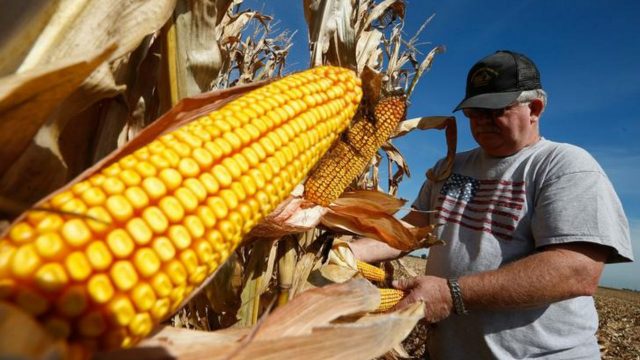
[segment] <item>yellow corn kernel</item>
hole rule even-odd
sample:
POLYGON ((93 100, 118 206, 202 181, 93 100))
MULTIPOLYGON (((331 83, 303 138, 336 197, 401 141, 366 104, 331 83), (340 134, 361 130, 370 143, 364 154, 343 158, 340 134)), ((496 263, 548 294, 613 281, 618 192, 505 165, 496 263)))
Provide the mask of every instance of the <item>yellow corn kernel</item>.
POLYGON ((159 206, 162 211, 171 223, 177 223, 181 221, 184 216, 184 209, 179 201, 175 197, 171 196, 166 196, 159 202, 159 206))
POLYGON ((129 169, 125 169, 127 170, 124 170, 118 175, 120 179, 124 182, 126 186, 137 186, 141 183, 142 179, 140 175, 134 171, 129 169))
POLYGON ((126 227, 127 231, 131 236, 134 241, 139 245, 145 245, 149 243, 153 235, 152 231, 142 218, 133 218, 127 222, 126 227))
POLYGON ((133 207, 125 197, 121 195, 113 195, 106 199, 106 208, 113 217, 119 221, 123 221, 128 220, 132 216, 134 211, 133 207))
POLYGON ((94 234, 99 235, 104 233, 111 227, 112 219, 109 212, 102 207, 92 207, 87 211, 87 215, 86 222, 88 226, 94 234))
POLYGON ((191 235, 185 226, 181 225, 174 225, 169 228, 168 235, 170 239, 176 248, 180 250, 188 248, 190 245, 192 240, 191 235))
POLYGON ((123 291, 127 291, 131 289, 137 283, 138 279, 138 275, 136 271, 131 262, 127 261, 118 261, 114 263, 110 271, 110 277, 114 284, 119 290, 123 291))
POLYGON ((136 312, 131 302, 128 297, 124 296, 118 296, 110 301, 107 307, 111 316, 111 321, 116 324, 120 326, 127 326, 135 316, 136 312))
POLYGON ((183 264, 179 260, 175 259, 165 265, 166 272, 170 279, 173 284, 177 286, 183 285, 186 283, 187 275, 186 270, 183 264))
POLYGON ((162 272, 159 272, 152 277, 150 283, 154 290, 156 294, 160 297, 167 297, 170 293, 173 288, 173 285, 170 277, 166 274, 162 272))
POLYGON ((225 188, 227 187, 232 183, 233 179, 231 174, 228 169, 224 166, 222 165, 215 165, 212 170, 212 173, 220 186, 225 188))
POLYGON ((151 230, 156 234, 161 234, 165 232, 169 225, 169 222, 167 218, 159 208, 154 206, 152 206, 145 209, 142 214, 142 217, 151 230))
POLYGON ((36 238, 35 245, 36 250, 40 256, 46 259, 57 259, 61 257, 64 252, 65 248, 64 242, 61 236, 56 233, 44 233, 36 238))
POLYGON ((22 243, 30 241, 34 235, 36 235, 35 231, 29 224, 25 222, 26 223, 20 223, 15 226, 11 229, 9 233, 9 237, 16 243, 22 243))
POLYGON ((63 226, 61 232, 67 243, 73 246, 78 247, 82 246, 91 240, 92 235, 90 230, 84 220, 78 219, 71 219, 66 222, 63 226))
POLYGON ((217 218, 218 219, 225 219, 228 214, 228 210, 227 206, 225 202, 221 197, 215 196, 207 199, 207 205, 212 212, 213 210, 213 212, 217 218))
POLYGON ((82 281, 89 277, 92 271, 91 265, 90 264, 84 253, 80 251, 76 251, 68 255, 65 261, 65 266, 67 271, 72 279, 78 281, 82 281))
POLYGON ((163 319, 168 315, 170 308, 171 303, 170 303, 169 299, 163 298, 158 300, 157 300, 155 304, 151 307, 150 314, 155 321, 159 321, 163 319))
POLYGON ((163 182, 159 179, 155 177, 145 178, 142 182, 142 187, 150 198, 154 200, 158 199, 165 195, 167 191, 167 188, 163 182))
POLYGON ((27 244, 18 248, 13 255, 12 258, 11 270, 14 275, 19 278, 27 278, 34 274, 38 267, 40 266, 41 260, 33 244, 27 244))
POLYGON ((138 336, 142 336, 148 334, 152 329, 153 324, 151 317, 148 313, 137 313, 134 317, 129 325, 129 329, 133 335, 138 336))
POLYGON ((121 194, 125 189, 125 185, 120 179, 112 177, 107 177, 102 184, 102 188, 106 193, 110 195, 121 194))
POLYGON ((132 290, 131 295, 132 300, 134 304, 139 311, 149 311, 156 301, 156 295, 152 288, 149 284, 145 283, 140 283, 132 290))
POLYGON ((197 198, 190 190, 185 187, 181 187, 175 191, 175 196, 178 200, 186 212, 191 212, 195 210, 199 204, 199 202, 197 198))
POLYGON ((114 288, 110 279, 106 274, 97 274, 92 277, 89 281, 87 286, 89 295, 92 300, 98 303, 105 303, 110 300, 113 296, 115 292, 114 288))
POLYGON ((95 269, 99 271, 106 270, 112 262, 113 257, 106 244, 102 241, 94 241, 88 245, 86 250, 87 258, 91 266, 95 269))
POLYGON ((146 208, 149 204, 149 197, 143 189, 139 187, 130 187, 125 190, 124 193, 125 196, 134 209, 142 209, 146 208))
POLYGON ((176 253, 175 249, 172 243, 168 238, 163 236, 164 237, 159 237, 154 239, 152 243, 152 247, 155 252, 158 256, 161 261, 165 262, 170 260, 174 258, 176 253))
POLYGON ((172 191, 177 188, 181 185, 183 180, 182 176, 180 172, 172 168, 168 168, 162 170, 159 175, 160 180, 166 185, 166 188, 172 191))
POLYGON ((152 249, 148 248, 142 248, 138 250, 134 256, 134 261, 135 267, 138 271, 142 277, 149 277, 156 273, 160 269, 161 262, 158 256, 152 249))
POLYGON ((126 258, 133 252, 135 245, 129 234, 125 230, 121 229, 116 229, 107 235, 107 244, 109 248, 116 258, 126 258))
POLYGON ((69 280, 64 268, 61 264, 57 263, 49 263, 40 267, 35 274, 35 280, 37 287, 47 292, 55 292, 61 289, 66 286, 69 280))

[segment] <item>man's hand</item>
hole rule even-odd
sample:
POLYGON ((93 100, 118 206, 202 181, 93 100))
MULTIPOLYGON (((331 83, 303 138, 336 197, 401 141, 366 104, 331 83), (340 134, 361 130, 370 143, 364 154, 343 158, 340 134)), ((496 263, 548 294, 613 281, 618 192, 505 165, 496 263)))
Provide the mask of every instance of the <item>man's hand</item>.
POLYGON ((452 299, 446 279, 433 276, 419 276, 414 278, 402 279, 393 282, 393 286, 409 293, 396 305, 397 310, 403 308, 411 304, 419 301, 423 301, 425 305, 425 319, 430 323, 435 323, 446 318, 451 314, 453 307, 452 299))

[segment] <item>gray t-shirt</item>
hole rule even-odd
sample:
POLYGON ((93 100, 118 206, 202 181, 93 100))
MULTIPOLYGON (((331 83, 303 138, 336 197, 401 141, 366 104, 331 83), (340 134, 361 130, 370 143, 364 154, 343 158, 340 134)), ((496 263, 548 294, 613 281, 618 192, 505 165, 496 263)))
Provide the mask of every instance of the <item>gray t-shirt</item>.
MULTIPOLYGON (((571 145, 542 140, 507 158, 490 157, 479 148, 456 155, 452 174, 447 180, 435 183, 426 181, 412 207, 421 210, 437 210, 429 215, 431 223, 440 223, 436 234, 447 245, 431 247, 429 255, 427 274, 447 278, 496 269, 508 263, 531 254, 546 245, 576 242, 590 242, 604 245, 612 249, 608 263, 633 261, 628 223, 619 200, 609 180, 599 165, 586 151, 571 145)), ((435 325, 428 337, 428 348, 432 359, 510 359, 533 358, 556 359, 598 359, 600 355, 595 335, 598 323, 593 297, 578 297, 534 309, 502 311, 474 311, 465 316, 451 316, 435 325)))

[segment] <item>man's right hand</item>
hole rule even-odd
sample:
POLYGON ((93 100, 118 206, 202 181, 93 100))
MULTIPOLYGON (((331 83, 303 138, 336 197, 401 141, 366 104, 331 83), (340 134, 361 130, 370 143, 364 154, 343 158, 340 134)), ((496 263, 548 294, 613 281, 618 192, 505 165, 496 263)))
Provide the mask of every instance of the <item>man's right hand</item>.
POLYGON ((446 279, 433 276, 420 276, 411 278, 397 280, 393 282, 393 286, 399 289, 406 291, 407 295, 395 306, 396 310, 406 307, 411 304, 420 301, 424 302, 425 308, 425 319, 430 323, 436 323, 448 317, 453 312, 453 302, 446 279))

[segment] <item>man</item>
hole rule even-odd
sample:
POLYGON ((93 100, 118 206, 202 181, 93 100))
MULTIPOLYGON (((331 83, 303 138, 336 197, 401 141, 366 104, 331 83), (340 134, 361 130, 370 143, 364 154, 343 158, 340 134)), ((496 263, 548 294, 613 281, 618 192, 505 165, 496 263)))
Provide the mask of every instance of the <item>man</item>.
MULTIPOLYGON (((447 243, 430 249, 426 275, 397 282, 396 286, 409 292, 399 307, 418 301, 425 302, 426 320, 433 324, 428 336, 428 351, 431 359, 486 359, 493 358, 598 359, 600 355, 596 337, 598 321, 592 296, 596 290, 605 263, 632 261, 628 223, 619 200, 603 170, 587 152, 575 146, 553 142, 540 137, 539 120, 546 105, 546 93, 542 90, 538 68, 525 56, 511 51, 498 51, 475 64, 468 73, 465 99, 453 111, 462 110, 470 122, 471 131, 480 148, 457 154, 451 176, 446 181, 425 183, 405 220, 415 225, 440 224, 436 235, 447 243)), ((351 243, 354 254, 362 260, 374 261, 401 255, 399 251, 368 239, 351 243)))

